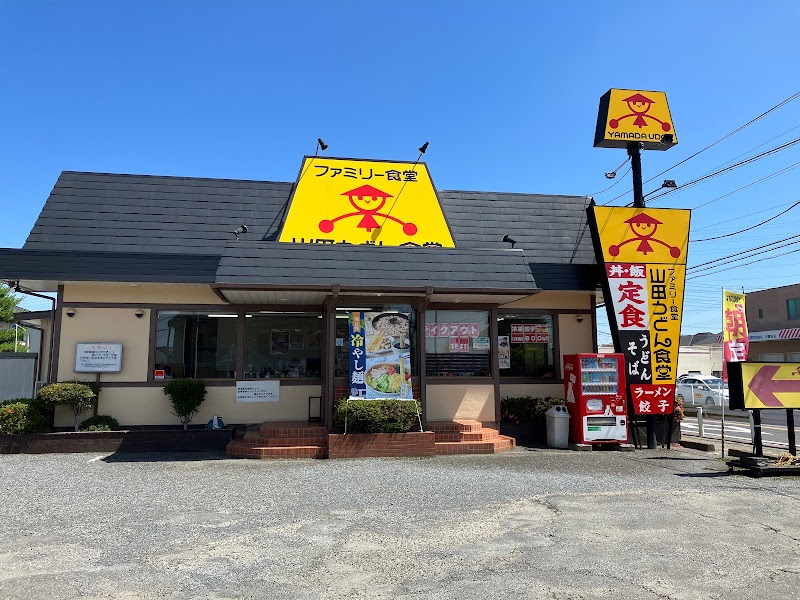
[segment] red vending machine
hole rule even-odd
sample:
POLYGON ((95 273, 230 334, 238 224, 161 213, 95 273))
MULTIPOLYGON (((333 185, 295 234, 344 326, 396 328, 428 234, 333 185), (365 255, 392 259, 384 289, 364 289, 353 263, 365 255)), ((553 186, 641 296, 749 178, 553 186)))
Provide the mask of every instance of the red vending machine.
POLYGON ((627 443, 628 437, 626 397, 626 385, 624 371, 624 358, 622 354, 575 354, 564 356, 564 379, 566 404, 570 413, 570 438, 573 443, 591 444, 608 443, 627 443))

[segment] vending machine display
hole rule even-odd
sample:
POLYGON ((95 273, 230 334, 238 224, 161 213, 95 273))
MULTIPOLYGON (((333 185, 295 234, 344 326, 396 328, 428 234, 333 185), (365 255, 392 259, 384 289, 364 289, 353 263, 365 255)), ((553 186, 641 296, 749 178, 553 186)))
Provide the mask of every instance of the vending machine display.
POLYGON ((624 373, 624 357, 620 354, 575 354, 564 356, 564 379, 566 404, 570 413, 570 438, 573 443, 591 444, 610 443, 627 443, 628 437, 627 426, 626 385, 624 373))

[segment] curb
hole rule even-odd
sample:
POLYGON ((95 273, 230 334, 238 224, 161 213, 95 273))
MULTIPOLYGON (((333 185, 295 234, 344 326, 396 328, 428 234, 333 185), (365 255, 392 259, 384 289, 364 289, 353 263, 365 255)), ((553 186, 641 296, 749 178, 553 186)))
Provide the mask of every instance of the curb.
POLYGON ((715 444, 707 442, 703 442, 685 439, 681 439, 678 443, 683 447, 708 452, 714 452, 716 448, 715 444))

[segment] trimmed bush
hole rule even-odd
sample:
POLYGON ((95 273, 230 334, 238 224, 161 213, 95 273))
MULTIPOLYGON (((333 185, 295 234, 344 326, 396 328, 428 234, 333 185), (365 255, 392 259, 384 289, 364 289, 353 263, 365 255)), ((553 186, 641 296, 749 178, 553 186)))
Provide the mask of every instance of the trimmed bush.
POLYGON ((174 414, 180 418, 185 430, 188 429, 188 425, 204 400, 207 392, 204 382, 194 379, 174 379, 165 385, 163 389, 164 394, 168 396, 172 404, 174 414))
POLYGON ((36 399, 44 404, 51 406, 62 405, 70 407, 73 411, 75 431, 79 431, 80 417, 81 414, 92 407, 95 396, 89 386, 83 383, 65 382, 60 382, 47 385, 40 389, 36 399))
POLYGON ((539 398, 527 396, 525 397, 506 397, 501 399, 501 422, 508 423, 543 423, 545 420, 545 412, 553 406, 564 404, 564 400, 560 398, 549 397, 539 398))
POLYGON ((117 420, 110 416, 106 415, 98 415, 89 418, 81 422, 79 428, 80 430, 97 431, 110 431, 119 430, 120 426, 117 420))
POLYGON ((38 403, 30 399, 13 399, 0 403, 0 433, 9 434, 39 433, 48 431, 48 427, 46 421, 41 412, 38 403))
POLYGON ((349 402, 342 400, 337 406, 333 415, 334 422, 343 424, 347 417, 347 433, 403 433, 420 430, 418 417, 419 405, 418 401, 384 400, 350 400, 349 402))

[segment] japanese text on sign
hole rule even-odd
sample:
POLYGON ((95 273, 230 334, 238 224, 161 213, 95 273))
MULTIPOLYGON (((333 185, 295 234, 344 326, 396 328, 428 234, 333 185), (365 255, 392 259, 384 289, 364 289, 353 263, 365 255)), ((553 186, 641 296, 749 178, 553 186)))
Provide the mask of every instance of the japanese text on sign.
POLYGON ((100 373, 106 372, 111 373, 121 372, 122 343, 78 343, 76 347, 75 372, 100 373))
POLYGON ((550 343, 549 327, 547 324, 511 324, 511 343, 517 344, 520 343, 550 343))
POLYGON ((477 337, 480 333, 480 329, 478 323, 425 323, 425 333, 426 337, 449 337, 458 336, 477 337))

